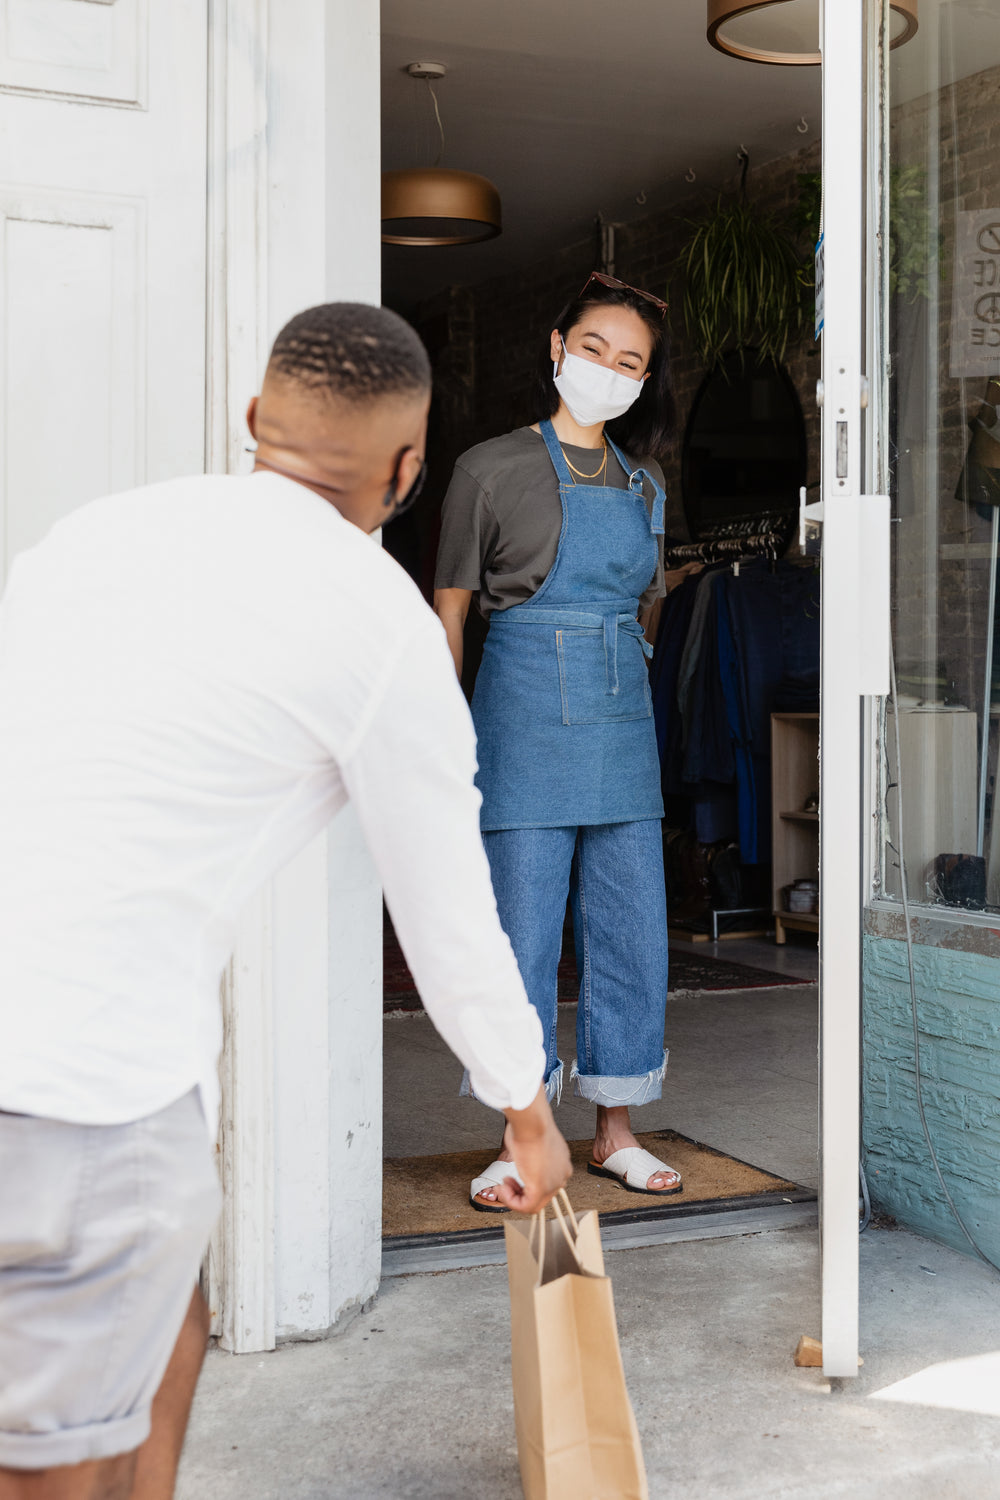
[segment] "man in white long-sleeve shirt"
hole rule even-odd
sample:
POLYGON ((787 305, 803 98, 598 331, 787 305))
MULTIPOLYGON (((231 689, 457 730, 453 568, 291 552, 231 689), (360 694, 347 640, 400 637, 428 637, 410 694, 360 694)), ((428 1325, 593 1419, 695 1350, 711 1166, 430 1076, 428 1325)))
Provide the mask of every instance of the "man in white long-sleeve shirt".
POLYGON ((106 498, 77 510, 14 564, 0 613, 0 1436, 0 1500, 159 1500, 169 1496, 205 1339, 205 1311, 193 1284, 219 1199, 211 1146, 217 1112, 218 982, 245 899, 350 800, 356 805, 403 948, 432 1019, 471 1073, 476 1094, 511 1120, 522 1184, 508 1178, 503 1202, 529 1212, 543 1206, 569 1175, 568 1153, 544 1102, 542 1035, 497 916, 479 835, 474 736, 441 627, 407 576, 368 536, 404 506, 421 481, 431 372, 421 343, 403 321, 381 309, 338 303, 301 313, 279 336, 249 421, 259 447, 253 476, 185 478, 106 498))

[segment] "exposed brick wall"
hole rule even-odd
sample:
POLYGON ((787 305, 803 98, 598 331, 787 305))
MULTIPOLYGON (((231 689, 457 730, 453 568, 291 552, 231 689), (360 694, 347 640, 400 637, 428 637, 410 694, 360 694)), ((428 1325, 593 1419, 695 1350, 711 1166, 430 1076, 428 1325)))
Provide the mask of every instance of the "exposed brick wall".
MULTIPOLYGON (((996 1201, 997 1172, 1000 1167, 1000 1107, 995 1086, 1000 1055, 1000 1013, 996 1004, 998 963, 995 957, 918 945, 914 948, 925 1114, 942 1173, 959 1210, 983 1251, 994 1259, 1000 1256, 1000 1221, 996 1201)), ((863 1144, 865 1167, 874 1209, 892 1214, 899 1222, 965 1252, 970 1249, 943 1196, 928 1153, 917 1106, 914 1049, 906 947, 904 942, 866 936, 864 942, 863 1144)))

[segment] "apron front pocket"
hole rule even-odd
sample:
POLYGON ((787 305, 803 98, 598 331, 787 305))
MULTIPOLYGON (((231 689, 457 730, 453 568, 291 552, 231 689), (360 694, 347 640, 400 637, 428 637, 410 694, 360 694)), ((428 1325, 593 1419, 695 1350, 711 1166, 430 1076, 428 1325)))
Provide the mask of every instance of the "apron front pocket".
POLYGON ((651 696, 645 657, 639 639, 624 630, 617 633, 617 650, 610 650, 606 632, 598 629, 562 628, 556 631, 556 639, 563 724, 568 725, 646 719, 652 716, 651 696))

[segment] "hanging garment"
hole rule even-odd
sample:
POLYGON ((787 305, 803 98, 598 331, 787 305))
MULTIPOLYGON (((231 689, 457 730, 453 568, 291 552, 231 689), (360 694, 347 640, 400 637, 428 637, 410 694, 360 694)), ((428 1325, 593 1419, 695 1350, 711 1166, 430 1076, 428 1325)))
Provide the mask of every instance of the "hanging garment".
POLYGON ((647 471, 635 470, 613 442, 609 446, 630 477, 627 489, 575 483, 550 420, 540 427, 558 479, 563 521, 556 561, 540 589, 527 602, 493 614, 471 707, 478 737, 483 830, 612 823, 662 817, 660 777, 646 659, 650 652, 637 619, 639 600, 658 564, 657 536, 663 533, 664 492, 657 482, 651 517, 641 490, 647 471))
POLYGON ((724 575, 716 570, 702 575, 689 637, 689 649, 682 660, 678 683, 678 698, 683 746, 682 777, 689 786, 708 781, 726 784, 734 779, 735 767, 728 714, 720 678, 717 597, 724 575))
POLYGON ((668 597, 663 606, 652 671, 664 791, 673 799, 687 797, 686 814, 681 803, 674 810, 704 843, 738 834, 744 864, 766 861, 770 856, 770 715, 776 711, 814 711, 819 705, 819 575, 814 569, 783 562, 770 566, 755 560, 742 566, 737 577, 726 567, 705 573, 668 597))
POLYGON ((720 586, 715 592, 719 675, 731 739, 739 816, 739 842, 742 859, 747 864, 757 863, 761 858, 758 834, 758 807, 752 748, 750 716, 744 673, 736 647, 725 586, 720 586))
POLYGON ((649 672, 658 748, 664 770, 664 788, 668 783, 666 760, 668 748, 673 742, 669 732, 670 723, 676 716, 677 688, 680 665, 688 636, 698 588, 697 578, 689 576, 665 598, 661 610, 654 654, 649 672))

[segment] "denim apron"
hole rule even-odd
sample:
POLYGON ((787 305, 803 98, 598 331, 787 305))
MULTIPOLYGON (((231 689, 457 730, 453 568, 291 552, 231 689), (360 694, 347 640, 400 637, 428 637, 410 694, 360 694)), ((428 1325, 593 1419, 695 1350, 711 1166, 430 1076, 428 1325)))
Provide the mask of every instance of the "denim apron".
POLYGON ((550 420, 540 428, 558 480, 563 521, 555 563, 539 590, 527 602, 493 613, 472 702, 478 745, 482 830, 603 824, 662 818, 660 775, 646 660, 651 654, 637 619, 639 601, 655 572, 658 555, 656 536, 663 534, 664 492, 644 470, 635 470, 613 442, 608 444, 629 478, 627 489, 575 483, 550 420), (650 477, 655 492, 651 518, 641 489, 644 477, 650 477))

